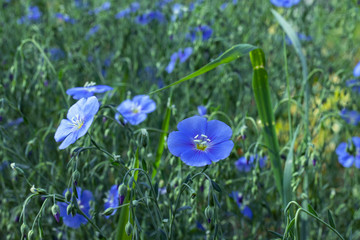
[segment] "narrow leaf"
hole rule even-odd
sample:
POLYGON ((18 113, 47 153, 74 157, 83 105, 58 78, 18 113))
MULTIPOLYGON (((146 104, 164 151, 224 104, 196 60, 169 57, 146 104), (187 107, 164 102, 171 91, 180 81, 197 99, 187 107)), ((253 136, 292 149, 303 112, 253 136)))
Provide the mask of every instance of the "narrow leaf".
POLYGON ((318 217, 318 215, 315 210, 314 210, 310 204, 308 204, 308 211, 312 213, 314 215, 318 217))
POLYGON ((219 185, 215 182, 211 180, 211 183, 213 187, 217 192, 221 192, 222 191, 219 185))
POLYGON ((334 221, 330 210, 328 210, 328 217, 329 223, 331 227, 336 228, 335 223, 334 221))
POLYGON ((154 91, 148 94, 152 94, 166 89, 179 84, 183 82, 203 74, 213 69, 222 64, 228 63, 241 57, 248 54, 251 51, 258 48, 254 46, 249 44, 239 44, 232 47, 226 51, 220 56, 214 60, 198 70, 183 78, 171 84, 160 89, 154 91))

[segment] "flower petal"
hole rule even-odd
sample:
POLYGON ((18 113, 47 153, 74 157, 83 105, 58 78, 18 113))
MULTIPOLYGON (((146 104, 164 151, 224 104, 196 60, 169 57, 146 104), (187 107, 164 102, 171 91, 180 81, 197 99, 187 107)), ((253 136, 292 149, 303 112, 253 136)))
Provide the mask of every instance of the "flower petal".
POLYGON ((148 116, 144 113, 138 113, 140 114, 136 114, 132 116, 126 117, 125 115, 124 118, 126 118, 131 125, 137 125, 144 121, 147 117, 148 116))
POLYGON ((83 116, 83 107, 86 101, 86 98, 81 98, 80 100, 75 103, 75 104, 70 107, 67 114, 67 117, 70 121, 73 118, 77 118, 77 114, 81 119, 83 116))
POLYGON ((360 137, 352 137, 352 142, 354 143, 355 147, 360 148, 360 137))
POLYGON ((93 93, 88 91, 86 88, 82 87, 77 87, 66 90, 66 93, 71 96, 75 99, 77 100, 83 98, 87 98, 93 96, 93 93))
POLYGON ((87 121, 89 119, 94 118, 94 115, 98 112, 100 104, 99 103, 98 99, 94 96, 88 98, 84 104, 81 107, 83 111, 84 119, 84 121, 87 121))
POLYGON ((220 160, 227 158, 230 154, 234 146, 234 143, 230 140, 226 140, 228 141, 221 142, 221 143, 210 146, 207 151, 211 160, 214 162, 218 162, 220 160))
POLYGON ((182 153, 180 157, 183 162, 188 165, 191 166, 201 167, 202 166, 209 165, 212 163, 206 152, 193 149, 192 149, 182 153))
POLYGON ((59 142, 64 140, 70 133, 74 131, 74 127, 72 123, 67 119, 63 119, 60 124, 55 133, 55 135, 54 137, 56 142, 59 142))
POLYGON ((177 127, 179 131, 183 132, 182 133, 187 135, 193 138, 197 135, 206 134, 207 125, 207 121, 206 118, 198 116, 194 116, 189 118, 188 118, 178 123, 177 127))
POLYGON ((80 198, 81 203, 85 208, 90 207, 90 201, 93 200, 93 195, 89 190, 86 190, 82 191, 80 198))
POLYGON ((360 155, 357 155, 355 158, 355 166, 358 168, 360 168, 360 155))
POLYGON ((189 150, 194 148, 194 144, 191 137, 188 135, 181 133, 183 132, 178 131, 174 131, 169 134, 168 140, 167 142, 169 151, 174 155, 178 157, 183 153, 189 150))
POLYGON ((59 149, 63 149, 67 148, 67 147, 75 142, 76 142, 78 134, 78 131, 77 131, 70 133, 64 140, 59 147, 59 149))
POLYGON ((349 154, 345 155, 339 156, 339 160, 338 158, 339 163, 345 167, 347 167, 347 168, 352 166, 354 162, 355 158, 355 157, 349 154))
POLYGON ((222 143, 220 142, 226 141, 230 139, 232 135, 232 129, 226 124, 220 121, 216 120, 210 120, 207 125, 207 129, 206 134, 213 144, 222 143))
POLYGON ((345 155, 343 154, 347 155, 348 154, 346 150, 347 148, 347 143, 345 142, 341 142, 343 143, 340 143, 337 147, 335 151, 337 154, 337 155, 341 156, 339 155, 345 155))

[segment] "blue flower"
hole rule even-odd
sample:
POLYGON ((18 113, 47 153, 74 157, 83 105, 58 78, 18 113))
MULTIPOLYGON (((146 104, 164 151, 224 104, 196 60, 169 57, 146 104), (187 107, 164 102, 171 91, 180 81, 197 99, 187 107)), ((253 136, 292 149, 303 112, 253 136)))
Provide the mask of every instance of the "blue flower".
MULTIPOLYGON (((105 200, 104 209, 107 210, 109 208, 115 208, 119 206, 119 198, 118 187, 117 185, 113 185, 109 191, 106 199, 105 200)), ((114 215, 116 213, 116 209, 115 209, 111 215, 114 215)), ((109 216, 105 216, 105 218, 109 218, 109 216)))
POLYGON ((168 147, 170 152, 181 159, 187 165, 200 167, 201 166, 209 165, 213 162, 217 162, 228 157, 233 149, 234 143, 230 139, 232 135, 232 131, 230 127, 221 121, 215 120, 207 121, 206 118, 198 116, 193 116, 178 123, 177 127, 179 131, 171 132, 168 138, 168 147))
POLYGON ((352 138, 348 140, 348 143, 344 142, 340 143, 336 149, 336 153, 338 156, 338 160, 341 165, 345 167, 351 167, 354 163, 355 161, 355 166, 360 169, 360 137, 352 137, 352 138))
POLYGON ((85 85, 84 87, 79 87, 71 88, 66 91, 67 94, 71 96, 75 99, 77 100, 83 98, 88 98, 92 96, 94 96, 95 93, 105 93, 105 92, 113 90, 113 88, 109 86, 105 85, 91 85, 93 83, 90 83, 90 85, 85 85))
POLYGON ((234 191, 230 193, 229 196, 234 199, 238 206, 242 214, 248 218, 251 219, 253 218, 253 214, 251 210, 248 206, 242 206, 243 199, 242 195, 238 192, 236 191, 234 191))
POLYGON ((355 67, 354 66, 353 73, 354 77, 360 77, 360 60, 355 67))
POLYGON ((350 88, 355 92, 356 92, 360 93, 360 80, 356 79, 351 79, 353 80, 349 80, 346 82, 346 86, 348 87, 352 87, 350 88))
POLYGON ((282 7, 289 8, 299 3, 301 1, 299 0, 270 0, 270 2, 274 5, 278 7, 282 7))
POLYGON ((52 48, 50 48, 49 51, 50 55, 50 59, 54 61, 57 61, 62 59, 65 58, 65 53, 60 49, 56 47, 52 48))
POLYGON ((67 119, 63 119, 60 124, 55 134, 55 141, 58 142, 63 141, 59 148, 60 149, 64 149, 73 143, 79 138, 85 135, 92 123, 95 115, 99 109, 99 102, 95 96, 88 98, 82 98, 72 106, 70 108, 67 114, 67 119))
POLYGON ((36 6, 29 6, 28 10, 28 14, 27 15, 22 17, 18 20, 18 24, 22 24, 26 22, 35 22, 39 21, 42 15, 42 14, 38 7, 36 6))
POLYGON ((360 113, 356 111, 352 111, 345 109, 344 109, 339 113, 342 118, 349 124, 355 125, 356 127, 360 121, 360 113))
POLYGON ((133 98, 133 100, 129 100, 129 99, 122 102, 117 108, 118 113, 115 115, 115 119, 118 119, 119 115, 119 113, 123 116, 124 120, 125 123, 129 122, 132 125, 137 125, 144 121, 147 117, 147 114, 153 112, 156 108, 156 103, 146 95, 138 95, 133 98))
MULTIPOLYGON (((69 204, 64 202, 57 202, 58 205, 60 209, 60 215, 63 219, 64 224, 69 227, 74 228, 79 228, 81 224, 85 224, 87 223, 87 219, 83 216, 78 213, 74 216, 70 215, 67 215, 67 208, 69 204)), ((79 198, 77 200, 78 205, 81 211, 82 210, 90 219, 90 201, 94 200, 93 199, 93 196, 91 192, 87 190, 82 191, 81 187, 77 187, 76 189, 79 198)), ((63 194, 64 196, 68 189, 66 189, 63 194)), ((70 187, 69 191, 72 192, 72 190, 70 187)))
POLYGON ((75 19, 70 18, 68 15, 65 15, 60 13, 56 13, 55 16, 58 20, 73 24, 75 23, 75 19))
POLYGON ((103 11, 106 11, 110 9, 111 5, 111 3, 110 2, 106 2, 104 3, 99 7, 97 8, 92 11, 90 9, 89 14, 97 14, 103 11))
POLYGON ((123 18, 130 15, 130 13, 136 12, 140 7, 140 4, 138 2, 134 2, 130 4, 130 6, 123 10, 122 10, 115 15, 115 18, 118 19, 123 18))
POLYGON ((244 156, 238 159, 235 163, 236 168, 240 171, 243 172, 249 172, 255 165, 255 160, 257 160, 259 161, 259 165, 262 169, 265 166, 267 157, 265 156, 258 159, 258 155, 257 154, 254 156, 250 156, 249 159, 245 159, 247 158, 244 156))
POLYGON ((177 60, 178 59, 179 59, 181 63, 185 62, 190 56, 192 53, 193 49, 190 47, 186 48, 185 47, 184 52, 181 48, 178 52, 173 53, 171 56, 170 61, 168 65, 165 70, 169 73, 170 73, 174 70, 177 60))
POLYGON ((202 41, 204 41, 208 40, 211 36, 213 32, 213 31, 209 26, 205 25, 201 25, 197 27, 196 27, 191 30, 189 34, 187 34, 186 38, 193 42, 196 40, 196 36, 197 32, 200 32, 202 35, 202 41))
POLYGON ((171 17, 171 20, 174 21, 178 18, 181 18, 183 15, 183 11, 184 13, 186 9, 182 4, 178 3, 175 3, 172 7, 172 11, 173 13, 171 17))
POLYGON ((161 23, 164 22, 165 22, 165 16, 159 11, 152 11, 136 17, 136 23, 143 25, 145 25, 149 23, 154 20, 156 20, 161 23))
POLYGON ((96 25, 90 29, 87 33, 85 37, 87 41, 91 36, 92 36, 99 31, 100 27, 99 25, 96 25))
POLYGON ((220 10, 223 10, 221 11, 225 10, 228 4, 229 3, 224 3, 220 6, 220 10))
POLYGON ((207 111, 206 107, 201 105, 202 106, 199 106, 197 107, 199 115, 201 116, 205 116, 207 113, 207 111))

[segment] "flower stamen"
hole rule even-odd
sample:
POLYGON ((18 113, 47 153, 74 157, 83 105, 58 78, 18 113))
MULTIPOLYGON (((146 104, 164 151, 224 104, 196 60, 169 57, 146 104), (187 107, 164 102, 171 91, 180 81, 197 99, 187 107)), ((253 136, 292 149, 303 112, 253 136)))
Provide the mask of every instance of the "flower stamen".
POLYGON ((204 151, 209 147, 209 143, 212 141, 204 134, 201 134, 199 138, 199 135, 196 135, 194 138, 193 142, 195 143, 196 147, 196 149, 203 151, 204 151))

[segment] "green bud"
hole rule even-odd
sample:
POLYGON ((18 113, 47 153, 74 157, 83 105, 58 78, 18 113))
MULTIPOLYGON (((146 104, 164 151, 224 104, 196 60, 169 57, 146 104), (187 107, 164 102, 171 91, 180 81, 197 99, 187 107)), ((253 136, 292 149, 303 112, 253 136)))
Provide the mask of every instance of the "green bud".
POLYGON ((107 208, 102 214, 106 216, 110 216, 115 210, 114 208, 107 208))
POLYGON ((128 221, 125 227, 125 231, 128 236, 130 236, 132 232, 133 228, 132 224, 128 221))
POLYGON ((127 187, 123 184, 121 184, 118 189, 119 195, 122 196, 126 196, 127 192, 127 187))
POLYGON ((210 223, 212 218, 213 218, 214 212, 213 207, 209 206, 207 206, 207 208, 205 210, 205 217, 207 218, 208 222, 209 223, 210 223))
POLYGON ((70 203, 67 208, 67 215, 71 215, 72 213, 73 205, 70 203))
POLYGON ((72 175, 74 183, 75 182, 77 182, 80 178, 80 172, 77 170, 75 170, 72 175))
POLYGON ((60 209, 58 205, 56 204, 54 204, 51 209, 53 215, 55 215, 60 212, 60 209))
POLYGON ((26 223, 23 223, 21 226, 20 231, 21 229, 21 234, 24 236, 28 229, 28 225, 27 227, 26 223))
POLYGON ((140 134, 140 144, 144 147, 146 147, 148 143, 148 133, 146 129, 141 129, 140 132, 141 136, 140 134))
POLYGON ((133 200, 132 203, 133 206, 137 206, 139 202, 138 200, 133 200))
POLYGON ((34 233, 34 231, 32 230, 30 230, 27 235, 27 240, 31 240, 34 233))
POLYGON ((71 193, 68 189, 67 192, 65 194, 65 200, 68 202, 70 202, 71 198, 71 193))

